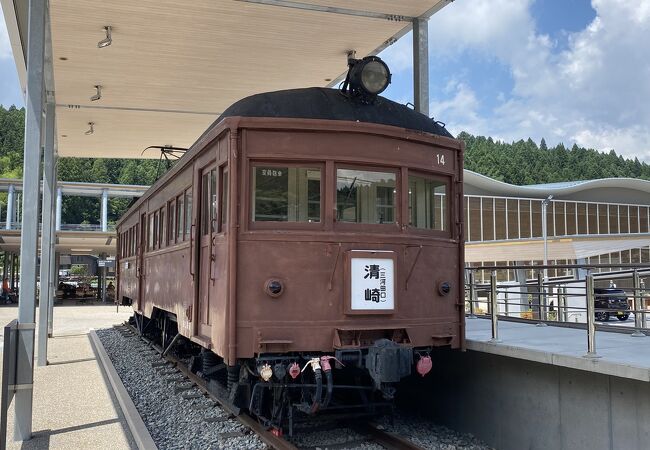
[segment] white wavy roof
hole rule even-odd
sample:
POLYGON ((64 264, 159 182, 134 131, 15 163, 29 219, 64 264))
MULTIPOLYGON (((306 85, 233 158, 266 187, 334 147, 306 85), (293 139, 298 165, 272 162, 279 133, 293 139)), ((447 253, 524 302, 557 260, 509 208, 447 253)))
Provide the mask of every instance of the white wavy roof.
POLYGON ((605 188, 627 189, 649 194, 648 199, 650 203, 650 181, 641 179, 629 178, 611 178, 531 185, 519 186, 499 181, 478 173, 465 169, 464 172, 464 183, 489 192, 494 195, 509 196, 515 196, 539 198, 544 198, 550 194, 558 197, 592 189, 605 188))

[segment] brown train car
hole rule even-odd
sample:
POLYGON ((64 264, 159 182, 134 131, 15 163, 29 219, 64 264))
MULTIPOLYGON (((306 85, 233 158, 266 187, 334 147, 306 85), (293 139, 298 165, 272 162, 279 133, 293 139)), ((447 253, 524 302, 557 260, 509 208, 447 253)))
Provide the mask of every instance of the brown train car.
POLYGON ((338 377, 352 385, 365 384, 385 398, 393 397, 395 383, 415 370, 424 375, 431 366, 430 350, 441 345, 457 349, 464 346, 463 270, 464 262, 462 198, 463 146, 438 123, 404 106, 378 96, 366 102, 332 89, 311 88, 260 94, 235 102, 167 173, 129 209, 118 225, 118 299, 133 306, 139 328, 167 328, 160 336, 166 346, 176 332, 203 348, 197 370, 208 377, 212 367, 227 367, 229 386, 235 390, 246 384, 245 405, 278 426, 282 426, 262 404, 262 389, 303 387, 302 392, 288 402, 307 413, 327 409, 338 377), (354 377, 336 376, 342 368, 358 370, 354 377), (318 391, 305 396, 304 387, 318 391))

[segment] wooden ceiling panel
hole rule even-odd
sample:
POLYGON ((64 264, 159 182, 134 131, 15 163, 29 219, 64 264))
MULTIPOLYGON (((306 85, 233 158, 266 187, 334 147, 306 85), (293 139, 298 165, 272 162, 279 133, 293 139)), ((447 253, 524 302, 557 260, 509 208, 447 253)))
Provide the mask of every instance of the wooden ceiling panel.
POLYGON ((149 145, 169 145, 188 148, 216 118, 208 115, 132 111, 98 110, 73 110, 63 107, 57 107, 57 115, 59 154, 63 156, 113 158, 159 158, 160 153, 154 149, 141 153, 149 145), (94 134, 84 135, 89 128, 88 122, 94 122, 94 134))
MULTIPOLYGON (((197 0, 190 2, 171 0, 111 0, 67 0, 51 3, 51 23, 56 100, 58 105, 79 105, 75 111, 59 106, 57 120, 59 153, 64 156, 96 156, 104 154, 107 144, 120 155, 139 157, 134 151, 147 145, 168 143, 187 146, 226 108, 239 99, 256 93, 290 88, 327 85, 346 70, 346 51, 353 49, 361 56, 369 54, 409 26, 409 22, 275 6, 231 0, 197 0), (117 124, 131 126, 129 120, 146 116, 146 125, 162 132, 158 139, 143 125, 124 134, 117 124), (109 123, 115 139, 99 138, 100 122, 92 117, 118 121, 109 123), (104 38, 104 25, 112 26, 113 45, 99 50, 96 43, 104 38), (97 122, 97 135, 90 141, 83 133, 91 121, 97 122), (95 92, 94 85, 102 85, 102 99, 91 103, 90 98, 95 92), (121 109, 142 109, 140 114, 121 109), (101 112, 101 108, 114 108, 110 111, 101 112), (177 114, 178 111, 197 114, 177 114), (151 123, 155 117, 160 123, 151 123)), ((312 0, 303 3, 409 16, 420 14, 439 4, 441 0, 374 1, 312 0)))

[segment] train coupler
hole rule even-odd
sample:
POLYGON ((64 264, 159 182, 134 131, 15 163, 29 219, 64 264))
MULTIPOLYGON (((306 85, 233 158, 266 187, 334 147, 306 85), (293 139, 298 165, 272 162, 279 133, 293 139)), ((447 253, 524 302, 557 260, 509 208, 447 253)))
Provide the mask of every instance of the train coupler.
POLYGON ((385 399, 389 400, 393 398, 395 393, 395 388, 391 385, 399 382, 403 378, 411 374, 413 362, 413 348, 404 346, 387 339, 378 339, 372 346, 368 348, 368 353, 366 359, 366 367, 370 376, 373 380, 375 388, 381 391, 385 399))

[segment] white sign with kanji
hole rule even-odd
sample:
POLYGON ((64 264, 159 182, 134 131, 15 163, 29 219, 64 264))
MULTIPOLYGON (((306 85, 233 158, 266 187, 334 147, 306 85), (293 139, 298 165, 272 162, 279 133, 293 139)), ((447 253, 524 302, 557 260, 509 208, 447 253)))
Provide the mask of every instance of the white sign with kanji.
POLYGON ((394 263, 393 259, 387 258, 351 258, 351 310, 394 310, 394 263))

